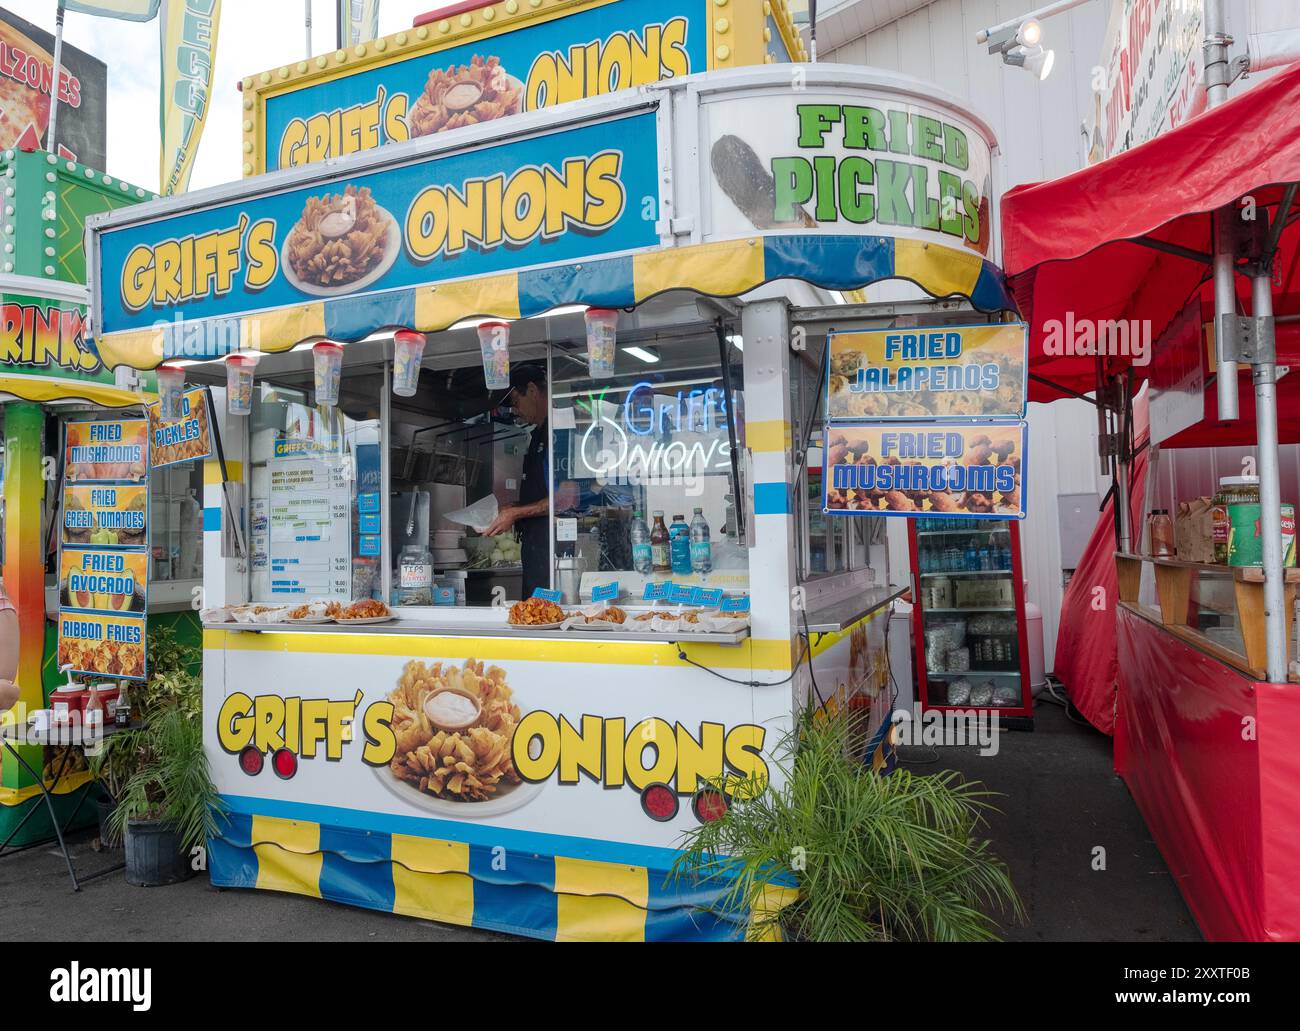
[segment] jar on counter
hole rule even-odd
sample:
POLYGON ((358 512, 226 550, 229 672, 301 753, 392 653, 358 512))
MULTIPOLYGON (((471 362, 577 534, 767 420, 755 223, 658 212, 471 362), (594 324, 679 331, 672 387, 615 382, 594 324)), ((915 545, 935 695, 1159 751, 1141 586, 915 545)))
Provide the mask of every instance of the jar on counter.
POLYGON ((1148 517, 1149 542, 1150 556, 1159 558, 1169 558, 1174 556, 1176 549, 1173 522, 1167 509, 1154 509, 1148 517))
MULTIPOLYGON (((1219 488, 1213 499, 1211 512, 1214 561, 1218 564, 1229 564, 1234 551, 1233 516, 1233 507, 1247 505, 1260 506, 1259 480, 1257 476, 1232 476, 1220 478, 1219 488)), ((1246 515, 1245 510, 1237 509, 1238 513, 1246 515)))
POLYGON ((405 606, 424 605, 431 605, 433 601, 433 564, 431 552, 427 546, 417 544, 404 546, 399 557, 399 570, 397 590, 397 604, 405 606))

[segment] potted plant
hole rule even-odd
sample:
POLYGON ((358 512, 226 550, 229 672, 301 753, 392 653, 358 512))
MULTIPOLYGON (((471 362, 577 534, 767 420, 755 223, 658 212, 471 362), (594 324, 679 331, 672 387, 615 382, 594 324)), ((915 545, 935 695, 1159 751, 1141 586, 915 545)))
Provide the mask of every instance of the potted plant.
POLYGON ((104 786, 114 803, 105 823, 107 832, 125 841, 127 881, 135 885, 154 886, 186 879, 195 872, 189 855, 213 833, 222 807, 210 776, 202 739, 201 706, 201 651, 180 641, 170 626, 152 625, 148 633, 149 677, 134 696, 144 725, 108 736, 101 754, 94 759, 97 769, 104 771, 104 786))
POLYGON ((864 764, 848 759, 863 716, 847 713, 803 717, 775 751, 779 775, 770 784, 751 780, 732 785, 731 803, 718 819, 690 830, 671 875, 717 891, 710 909, 746 923, 750 938, 773 937, 812 941, 997 940, 997 925, 989 912, 998 911, 1021 919, 1024 913, 1006 868, 977 834, 991 794, 950 771, 922 777, 901 769, 881 777, 864 764))
POLYGON ((129 748, 136 757, 136 767, 123 785, 108 823, 110 831, 123 835, 126 849, 126 878, 129 883, 141 886, 167 885, 194 875, 191 853, 216 832, 221 801, 212 782, 203 745, 201 720, 188 715, 175 704, 157 704, 145 714, 144 727, 124 732, 112 741, 112 748, 129 748))

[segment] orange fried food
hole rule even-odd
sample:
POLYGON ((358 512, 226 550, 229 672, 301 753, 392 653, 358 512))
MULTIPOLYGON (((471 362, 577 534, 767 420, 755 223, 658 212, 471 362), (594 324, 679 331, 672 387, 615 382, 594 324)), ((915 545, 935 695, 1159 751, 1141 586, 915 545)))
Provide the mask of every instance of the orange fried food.
POLYGON ((513 625, 520 625, 524 626, 557 623, 564 620, 565 614, 559 605, 547 600, 535 597, 518 602, 511 606, 508 615, 508 622, 513 625))
POLYGON ((348 185, 342 194, 330 194, 308 198, 302 216, 290 233, 288 240, 288 260, 299 280, 326 287, 347 285, 361 279, 379 264, 385 255, 392 219, 375 203, 369 188, 348 185), (338 236, 331 227, 351 226, 338 236))

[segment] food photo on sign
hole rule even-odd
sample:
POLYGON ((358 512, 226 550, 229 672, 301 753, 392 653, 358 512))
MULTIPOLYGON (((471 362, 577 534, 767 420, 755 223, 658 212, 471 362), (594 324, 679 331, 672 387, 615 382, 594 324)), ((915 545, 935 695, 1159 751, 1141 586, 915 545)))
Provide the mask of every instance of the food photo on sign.
POLYGON ((148 417, 150 466, 157 468, 207 457, 212 451, 205 391, 201 388, 188 391, 181 398, 181 418, 176 421, 163 421, 161 417, 161 401, 146 406, 148 417))
POLYGON ((146 482, 148 474, 147 424, 144 420, 102 421, 67 423, 65 443, 65 476, 68 481, 121 481, 139 483, 146 482))
POLYGON ((835 425, 828 428, 824 483, 824 510, 827 514, 986 517, 992 515, 1023 520, 1025 511, 1021 487, 1025 468, 1027 428, 1025 423, 974 424, 930 423, 875 425, 835 425))

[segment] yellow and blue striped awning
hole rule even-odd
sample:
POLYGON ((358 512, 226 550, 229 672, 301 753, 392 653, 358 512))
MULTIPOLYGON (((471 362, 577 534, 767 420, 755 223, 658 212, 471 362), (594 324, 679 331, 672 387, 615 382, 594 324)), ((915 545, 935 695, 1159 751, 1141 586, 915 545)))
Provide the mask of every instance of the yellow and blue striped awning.
POLYGON ((534 316, 568 303, 627 309, 668 290, 685 289, 712 296, 738 296, 772 280, 799 279, 825 289, 849 291, 890 279, 910 281, 932 296, 965 298, 980 311, 1015 310, 1001 270, 975 254, 931 243, 890 237, 805 234, 762 236, 651 251, 397 290, 328 299, 224 319, 208 319, 198 328, 193 321, 107 334, 95 342, 104 365, 151 369, 170 357, 212 359, 241 348, 279 353, 314 337, 350 342, 386 328, 410 328, 434 333, 470 317, 513 319, 534 316), (210 353, 193 353, 194 340, 219 342, 210 353), (184 344, 172 335, 184 333, 184 344))

